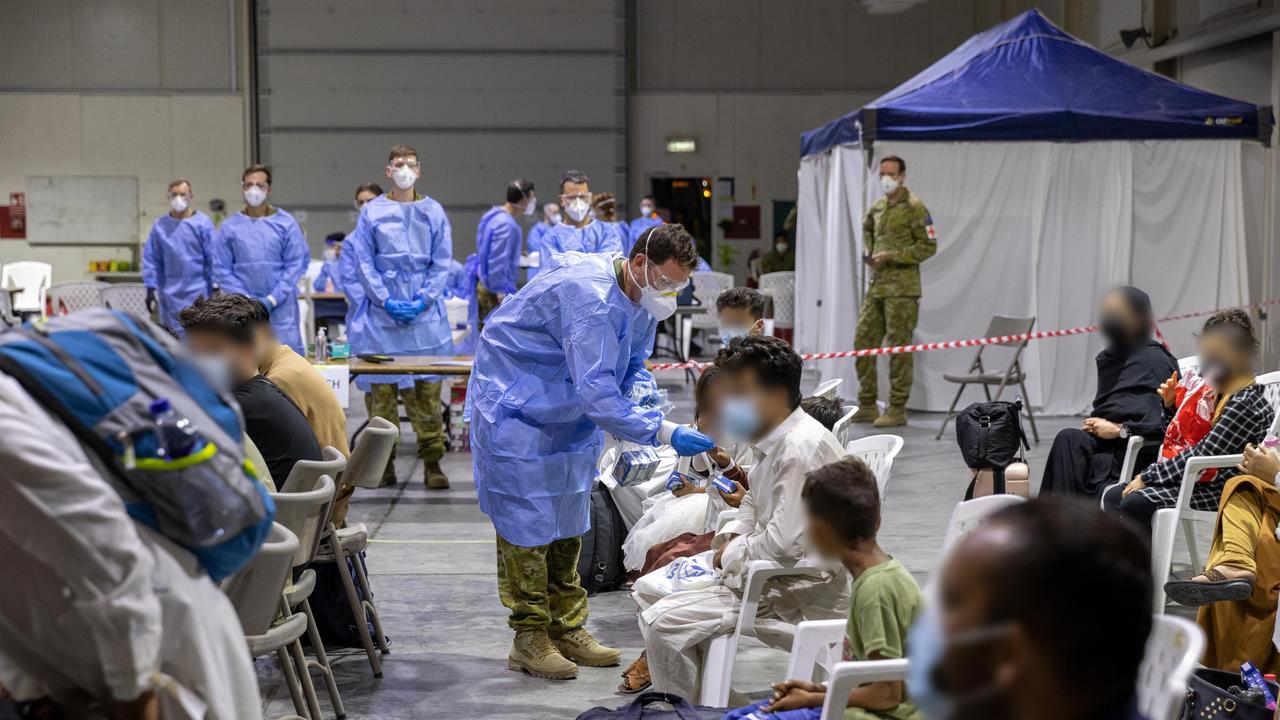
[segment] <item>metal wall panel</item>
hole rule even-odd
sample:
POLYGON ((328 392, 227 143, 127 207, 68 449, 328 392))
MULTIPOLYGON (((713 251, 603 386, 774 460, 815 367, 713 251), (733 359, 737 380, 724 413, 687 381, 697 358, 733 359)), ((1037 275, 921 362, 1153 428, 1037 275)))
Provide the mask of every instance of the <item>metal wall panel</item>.
POLYGON ((39 2, 5 2, 0 20, 0 91, 117 91, 165 93, 177 91, 226 92, 234 87, 231 64, 234 0, 46 0, 39 2))
POLYGON ((588 172, 594 189, 625 195, 626 131, 624 0, 585 3, 568 0, 372 0, 355 4, 333 0, 256 0, 258 156, 274 169, 273 199, 283 208, 302 210, 313 247, 329 232, 349 230, 351 201, 355 186, 373 179, 390 188, 383 170, 389 146, 400 142, 417 148, 425 170, 418 189, 444 203, 454 229, 455 256, 460 260, 474 250, 475 223, 484 210, 502 200, 506 183, 517 176, 534 180, 544 201, 555 197, 557 177, 569 167, 588 172))

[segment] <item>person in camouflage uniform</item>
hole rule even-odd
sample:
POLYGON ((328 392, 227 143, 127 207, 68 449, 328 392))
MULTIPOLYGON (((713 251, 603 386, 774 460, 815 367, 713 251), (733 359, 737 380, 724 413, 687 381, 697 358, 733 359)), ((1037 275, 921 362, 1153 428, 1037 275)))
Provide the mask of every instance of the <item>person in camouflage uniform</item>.
MULTIPOLYGON (((895 155, 881 160, 879 174, 885 196, 876 201, 866 215, 863 224, 864 263, 871 269, 871 281, 860 312, 855 335, 855 349, 910 344, 917 323, 921 286, 919 265, 937 252, 936 234, 931 217, 923 202, 904 186, 906 163, 895 155)), ((856 359, 856 370, 859 382, 859 410, 853 418, 854 422, 872 422, 877 428, 906 425, 906 406, 913 379, 913 357, 909 352, 890 356, 890 379, 889 410, 881 416, 876 405, 878 393, 876 355, 856 359)))
MULTIPOLYGON (((372 385, 370 391, 365 393, 365 404, 370 417, 382 417, 398 427, 400 422, 399 404, 403 400, 407 414, 417 439, 418 456, 428 463, 441 461, 445 452, 443 414, 436 410, 441 406, 442 382, 415 380, 410 383, 383 383, 372 385)), ((388 462, 383 474, 382 485, 394 485, 397 481, 393 462, 388 462)), ((435 478, 428 472, 426 479, 427 487, 433 489, 449 488, 447 478, 435 478)))

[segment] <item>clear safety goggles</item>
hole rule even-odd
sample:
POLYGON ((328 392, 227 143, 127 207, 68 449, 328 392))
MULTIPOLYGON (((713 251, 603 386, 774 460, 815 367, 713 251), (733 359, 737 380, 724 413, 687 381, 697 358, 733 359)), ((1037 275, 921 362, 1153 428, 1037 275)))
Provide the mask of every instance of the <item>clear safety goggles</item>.
POLYGON ((560 198, 563 205, 567 205, 579 200, 581 200, 589 204, 592 197, 590 193, 579 193, 581 194, 565 195, 561 195, 560 198))
POLYGON ((401 158, 387 164, 387 167, 393 169, 407 167, 414 170, 418 170, 420 166, 419 160, 407 158, 401 158))
MULTIPOLYGON (((690 280, 678 281, 667 278, 659 269, 657 272, 657 279, 651 281, 650 287, 660 292, 675 294, 679 292, 689 285, 690 280)), ((648 260, 646 255, 646 262, 648 265, 648 260)))

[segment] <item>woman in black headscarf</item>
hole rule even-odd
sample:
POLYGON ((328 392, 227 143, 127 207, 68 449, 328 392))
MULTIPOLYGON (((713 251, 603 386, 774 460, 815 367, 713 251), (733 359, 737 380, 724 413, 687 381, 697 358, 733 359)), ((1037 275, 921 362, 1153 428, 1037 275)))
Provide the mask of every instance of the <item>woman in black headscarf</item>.
MULTIPOLYGON (((1098 379, 1092 414, 1079 429, 1067 429, 1057 433, 1046 463, 1040 493, 1078 494, 1096 497, 1106 488, 1118 481, 1129 436, 1162 439, 1165 427, 1164 406, 1156 391, 1159 386, 1177 372, 1177 362, 1164 346, 1152 339, 1154 320, 1150 300, 1146 292, 1127 286, 1113 289, 1102 297, 1099 330, 1108 345, 1096 358, 1098 379)), ((1142 470, 1155 459, 1157 448, 1148 446, 1139 456, 1135 471, 1142 470)))

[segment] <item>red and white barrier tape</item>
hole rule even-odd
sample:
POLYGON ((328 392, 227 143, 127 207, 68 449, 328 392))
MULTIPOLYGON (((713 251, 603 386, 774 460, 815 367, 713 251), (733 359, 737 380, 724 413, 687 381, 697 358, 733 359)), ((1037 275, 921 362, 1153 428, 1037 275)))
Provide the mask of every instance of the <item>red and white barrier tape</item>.
MULTIPOLYGON (((1043 331, 1037 331, 1021 334, 969 339, 829 352, 801 354, 803 360, 824 360, 840 358, 888 355, 991 345, 1093 333, 1097 331, 1097 326, 1083 326, 1073 328, 1043 331)), ((655 363, 650 366, 650 370, 700 369, 710 366, 710 362, 685 362, 681 363, 655 363)), ((1178 314, 1158 319, 1158 323, 1190 319, 1218 312, 1222 309, 1212 309, 1178 314)), ((1254 310, 1280 304, 1280 297, 1257 303, 1235 306, 1229 309, 1254 310)))

